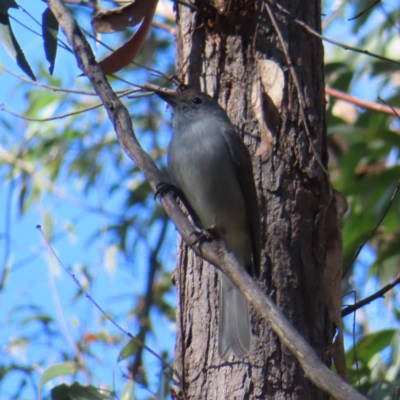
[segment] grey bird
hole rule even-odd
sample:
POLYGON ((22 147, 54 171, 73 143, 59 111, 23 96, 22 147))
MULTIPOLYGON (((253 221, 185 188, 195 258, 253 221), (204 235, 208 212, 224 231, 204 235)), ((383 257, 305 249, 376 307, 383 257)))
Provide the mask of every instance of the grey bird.
MULTIPOLYGON (((183 195, 204 229, 218 232, 224 239, 227 246, 233 253, 241 265, 253 276, 258 276, 260 268, 260 221, 256 189, 253 176, 251 157, 245 145, 237 134, 226 113, 216 100, 206 94, 191 88, 185 88, 171 94, 156 90, 157 95, 167 102, 173 109, 173 136, 168 149, 168 168, 172 183, 183 195)), ((218 351, 221 358, 226 361, 232 353, 241 360, 251 352, 251 331, 249 306, 245 297, 222 272, 218 270, 220 285, 218 339, 218 351)))

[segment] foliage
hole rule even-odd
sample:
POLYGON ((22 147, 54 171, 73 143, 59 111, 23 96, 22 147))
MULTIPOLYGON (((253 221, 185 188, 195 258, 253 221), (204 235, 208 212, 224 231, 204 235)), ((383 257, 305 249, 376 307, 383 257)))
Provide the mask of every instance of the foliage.
MULTIPOLYGON (((116 321, 171 363, 173 352, 174 292, 171 277, 174 261, 176 235, 140 171, 124 154, 104 111, 91 91, 89 83, 82 77, 62 34, 58 38, 58 49, 54 46, 57 28, 43 2, 20 0, 17 5, 35 10, 35 17, 43 20, 48 29, 42 29, 20 9, 3 0, 0 14, 10 38, 9 43, 19 43, 12 51, 25 56, 19 66, 43 85, 75 89, 81 93, 57 91, 27 83, 5 71, 0 77, 0 84, 8 90, 1 100, 10 109, 37 121, 24 121, 9 113, 0 113, 0 174, 4 183, 0 203, 0 302, 0 325, 5 327, 0 336, 3 357, 0 361, 0 392, 3 398, 16 399, 37 396, 40 391, 46 399, 69 390, 96 391, 97 397, 146 398, 167 398, 169 374, 159 360, 132 342, 88 302, 83 291, 57 265, 34 227, 38 222, 66 266, 73 272, 83 286, 116 321), (26 31, 18 22, 40 33, 38 39, 26 31), (58 120, 54 116, 71 114, 58 120)), ((331 177, 334 187, 346 196, 350 208, 343 220, 345 292, 357 291, 357 299, 363 298, 389 282, 400 272, 400 194, 391 199, 400 179, 398 118, 331 97, 327 106, 328 141, 331 177), (357 250, 367 238, 369 242, 354 263, 357 250)), ((398 353, 400 306, 396 288, 385 297, 357 312, 354 345, 352 335, 352 316, 345 318, 347 358, 350 381, 373 399, 391 398, 399 386, 400 368, 398 353)), ((400 6, 384 2, 369 9, 366 1, 335 2, 336 8, 326 4, 325 35, 341 41, 347 32, 346 43, 393 59, 400 44, 398 37, 400 6), (357 19, 347 20, 361 13, 357 19)), ((326 82, 329 87, 375 102, 380 98, 393 107, 400 107, 398 65, 328 45, 326 49, 326 82)), ((137 64, 124 69, 123 80, 109 78, 114 90, 123 90, 148 81, 164 86, 168 83, 144 67, 159 69, 168 76, 173 73, 173 37, 168 30, 153 29, 136 59, 137 64)), ((141 143, 163 169, 168 138, 168 117, 153 97, 125 98, 124 102, 131 111, 135 131, 141 143)), ((101 60, 108 53, 90 37, 90 8, 71 6, 101 60)), ((125 41, 126 33, 100 37, 114 48, 125 41)), ((11 72, 20 74, 18 67, 5 56, 3 62, 11 72)), ((155 19, 170 28, 174 26, 169 17, 157 15, 155 19)))

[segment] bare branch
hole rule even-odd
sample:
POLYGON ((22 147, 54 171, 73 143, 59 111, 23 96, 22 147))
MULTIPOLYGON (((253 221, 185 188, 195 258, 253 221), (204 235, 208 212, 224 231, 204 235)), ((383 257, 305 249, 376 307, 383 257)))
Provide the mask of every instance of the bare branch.
MULTIPOLYGON (((366 399, 347 383, 341 379, 322 362, 311 347, 301 336, 278 309, 269 297, 265 295, 252 278, 247 274, 234 257, 227 249, 224 243, 215 241, 196 246, 194 250, 213 265, 219 266, 246 297, 252 305, 270 324, 284 345, 290 349, 304 369, 305 373, 313 383, 340 400, 362 400, 366 399)), ((122 148, 144 173, 154 191, 163 178, 152 159, 143 151, 136 138, 132 127, 132 123, 129 113, 113 92, 105 77, 96 63, 90 47, 74 19, 61 0, 48 0, 51 9, 58 20, 74 50, 79 66, 90 79, 96 91, 102 100, 119 138, 122 148)), ((192 240, 191 235, 194 229, 175 202, 171 194, 166 194, 162 202, 165 210, 174 223, 186 243, 190 244, 192 240)))
POLYGON ((375 227, 358 248, 352 260, 348 266, 347 267, 343 274, 343 278, 344 278, 353 265, 356 260, 357 260, 358 256, 363 248, 374 235, 379 227, 382 223, 390 209, 398 192, 400 188, 400 180, 399 180, 393 192, 389 202, 386 208, 380 218, 375 227))
POLYGON ((364 50, 342 43, 334 40, 322 35, 313 29, 305 23, 295 18, 291 15, 289 11, 279 4, 275 2, 273 3, 277 8, 277 9, 286 15, 298 25, 300 26, 308 32, 317 37, 327 42, 342 48, 346 50, 350 50, 356 52, 367 55, 371 57, 399 65, 400 65, 400 61, 398 61, 388 58, 372 53, 367 50, 364 50))
POLYGON ((299 80, 292 62, 290 57, 288 49, 278 25, 274 14, 271 8, 267 2, 264 2, 264 7, 265 7, 270 18, 273 26, 279 39, 282 49, 286 59, 287 65, 297 90, 298 99, 300 106, 300 110, 301 116, 307 136, 308 136, 310 145, 313 151, 314 156, 324 172, 328 180, 330 180, 329 173, 326 168, 323 164, 321 160, 320 156, 315 147, 312 138, 305 109, 305 102, 303 93, 299 80))
POLYGON ((351 18, 348 19, 348 21, 351 21, 356 19, 362 16, 362 15, 381 2, 381 0, 375 0, 374 2, 362 11, 351 18))
MULTIPOLYGON (((130 338, 134 342, 145 349, 149 352, 166 366, 172 371, 174 370, 171 365, 153 350, 128 331, 118 324, 110 315, 105 312, 102 308, 94 299, 84 288, 76 277, 64 264, 58 256, 51 245, 46 237, 43 232, 40 225, 35 226, 40 232, 45 242, 46 246, 50 251, 67 274, 70 276, 81 291, 92 303, 116 328, 130 338)), ((177 383, 174 378, 172 376, 172 380, 177 383)), ((181 378, 178 376, 179 380, 181 378)))
MULTIPOLYGON (((24 120, 36 122, 43 122, 61 119, 74 115, 76 115, 98 108, 102 106, 102 103, 95 104, 96 105, 72 112, 51 117, 47 118, 38 118, 28 117, 11 110, 3 104, 0 104, 0 109, 7 112, 12 115, 24 120)), ((139 90, 137 89, 129 89, 118 95, 118 97, 122 97, 126 96, 131 93, 139 90)), ((135 95, 136 98, 149 96, 149 93, 144 93, 140 94, 135 95)), ((131 99, 134 96, 130 96, 131 99)))
POLYGON ((344 309, 342 310, 341 314, 342 318, 352 313, 375 300, 382 297, 383 298, 385 294, 386 293, 400 283, 400 275, 398 275, 396 279, 391 283, 385 286, 381 289, 372 295, 350 306, 348 306, 344 309))
POLYGON ((328 86, 326 86, 325 90, 327 94, 331 96, 345 101, 356 105, 360 107, 366 108, 375 111, 397 116, 400 114, 400 108, 392 107, 371 102, 354 97, 351 95, 332 88, 328 86))

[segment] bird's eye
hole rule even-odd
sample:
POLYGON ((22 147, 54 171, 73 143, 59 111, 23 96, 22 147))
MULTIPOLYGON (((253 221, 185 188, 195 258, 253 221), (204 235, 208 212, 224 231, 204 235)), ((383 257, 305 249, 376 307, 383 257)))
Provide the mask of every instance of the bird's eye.
POLYGON ((202 99, 198 97, 194 97, 196 98, 192 98, 194 99, 192 100, 195 105, 199 105, 203 103, 202 99))

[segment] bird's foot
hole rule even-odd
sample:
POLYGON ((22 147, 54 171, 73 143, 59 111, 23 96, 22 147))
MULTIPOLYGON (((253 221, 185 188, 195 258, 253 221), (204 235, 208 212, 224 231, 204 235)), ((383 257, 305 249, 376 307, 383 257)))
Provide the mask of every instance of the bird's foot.
POLYGON ((172 193, 175 198, 179 197, 180 193, 179 189, 175 186, 174 185, 167 182, 162 182, 158 184, 157 183, 156 190, 154 196, 154 201, 158 198, 163 198, 168 192, 172 192, 172 193))
POLYGON ((200 242, 206 241, 210 241, 213 239, 212 235, 209 230, 206 229, 200 226, 195 225, 196 230, 190 234, 192 235, 190 236, 197 236, 191 244, 192 247, 200 242))

